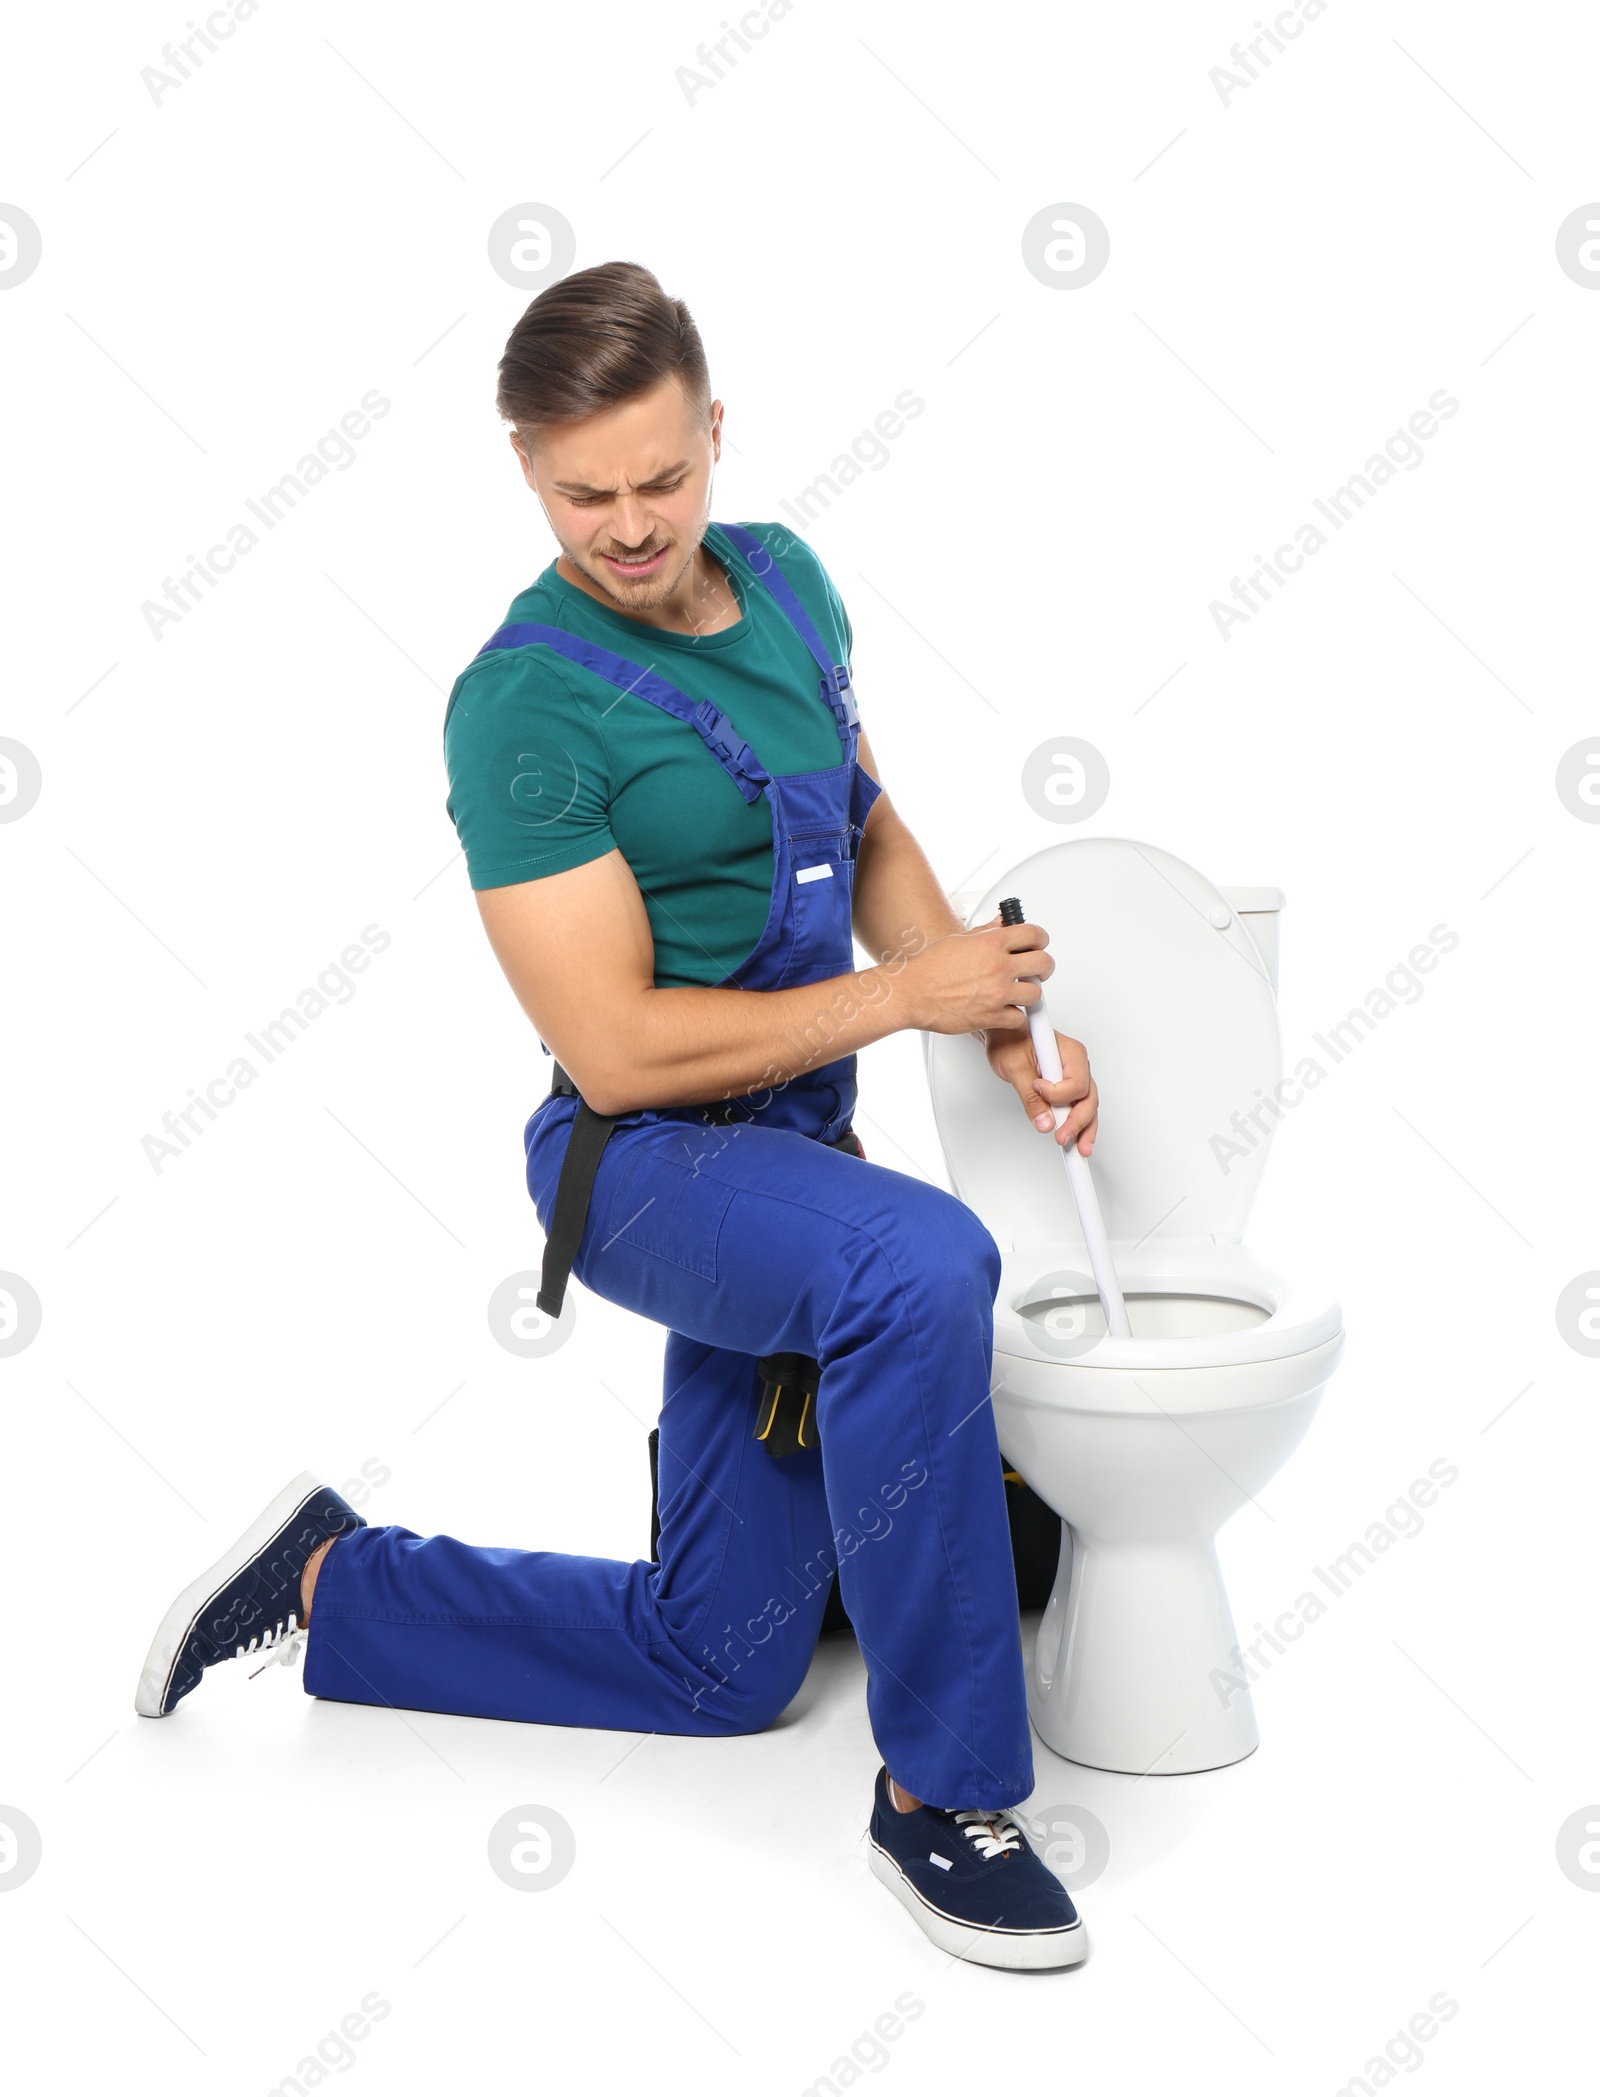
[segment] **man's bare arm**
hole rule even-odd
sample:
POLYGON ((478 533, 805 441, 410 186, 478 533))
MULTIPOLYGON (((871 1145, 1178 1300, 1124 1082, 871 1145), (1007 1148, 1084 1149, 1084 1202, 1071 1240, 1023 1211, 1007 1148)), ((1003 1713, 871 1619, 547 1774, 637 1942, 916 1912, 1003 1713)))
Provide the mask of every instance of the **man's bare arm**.
POLYGON ((478 905, 494 951, 524 1010, 594 1110, 607 1114, 696 1102, 744 1092, 865 1045, 904 1022, 888 1016, 890 977, 871 970, 805 988, 776 991, 654 986, 654 946, 643 900, 621 852, 614 851, 581 867, 539 880, 478 893, 478 905), (843 992, 854 1011, 832 1009, 843 992), (827 1039, 817 1030, 820 1017, 827 1019, 827 1039))
POLYGON ((654 986, 654 945, 642 896, 620 851, 540 880, 477 892, 476 899, 493 949, 523 1009, 593 1108, 607 1114, 735 1096, 784 1081, 901 1030, 1021 1032, 1038 988, 1020 974, 1047 976, 1053 967, 1039 928, 1027 925, 962 932, 919 848, 886 801, 880 799, 866 827, 857 929, 880 957, 871 966, 809 986, 776 991, 654 986))

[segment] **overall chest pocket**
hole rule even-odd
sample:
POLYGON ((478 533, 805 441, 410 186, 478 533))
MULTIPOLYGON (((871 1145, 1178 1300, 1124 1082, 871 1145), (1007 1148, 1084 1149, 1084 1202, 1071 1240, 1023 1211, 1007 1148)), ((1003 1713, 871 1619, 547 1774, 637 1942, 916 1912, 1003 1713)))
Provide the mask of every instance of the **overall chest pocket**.
MULTIPOLYGON (((616 1190, 606 1225, 606 1241, 626 1243, 709 1281, 716 1281, 718 1243, 723 1222, 736 1188, 694 1170, 687 1147, 684 1163, 655 1149, 640 1146, 630 1158, 616 1190)), ((688 1144, 696 1142, 696 1132, 689 1130, 688 1144)))
POLYGON ((847 973, 854 965, 851 935, 853 882, 855 866, 851 828, 796 832, 787 839, 790 862, 790 905, 795 927, 795 957, 811 974, 818 970, 847 973))

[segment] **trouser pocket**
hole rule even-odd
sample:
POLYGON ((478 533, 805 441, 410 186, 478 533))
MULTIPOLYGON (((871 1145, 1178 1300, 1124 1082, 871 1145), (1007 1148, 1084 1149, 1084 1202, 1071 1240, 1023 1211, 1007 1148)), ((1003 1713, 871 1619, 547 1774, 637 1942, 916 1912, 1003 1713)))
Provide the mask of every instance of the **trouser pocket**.
POLYGON ((736 1189, 642 1147, 627 1160, 608 1211, 602 1245, 620 1241, 669 1262, 708 1281, 716 1281, 718 1244, 723 1222, 736 1189))

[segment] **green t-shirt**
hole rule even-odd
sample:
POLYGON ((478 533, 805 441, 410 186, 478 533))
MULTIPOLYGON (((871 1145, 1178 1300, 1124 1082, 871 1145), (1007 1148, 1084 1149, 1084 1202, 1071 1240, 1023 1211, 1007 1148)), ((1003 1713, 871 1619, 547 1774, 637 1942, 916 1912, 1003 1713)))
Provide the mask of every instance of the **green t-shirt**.
MULTIPOLYGON (((692 727, 536 643, 478 657, 455 681, 445 716, 444 750, 450 790, 446 805, 465 851, 473 890, 508 886, 567 870, 618 849, 639 885, 653 930, 657 985, 712 984, 730 975, 748 955, 766 923, 773 872, 771 813, 765 794, 749 804, 692 727)), ((558 575, 554 562, 513 601, 503 623, 538 622, 575 633, 663 677, 693 699, 719 706, 770 774, 822 771, 843 760, 833 714, 819 692, 819 668, 764 583, 747 576, 732 546, 713 523, 702 543, 729 574, 743 617, 721 632, 691 636, 648 626, 613 611, 558 575)), ((848 666, 853 634, 842 604, 816 553, 784 525, 751 523, 746 528, 768 547, 836 660, 848 666)))

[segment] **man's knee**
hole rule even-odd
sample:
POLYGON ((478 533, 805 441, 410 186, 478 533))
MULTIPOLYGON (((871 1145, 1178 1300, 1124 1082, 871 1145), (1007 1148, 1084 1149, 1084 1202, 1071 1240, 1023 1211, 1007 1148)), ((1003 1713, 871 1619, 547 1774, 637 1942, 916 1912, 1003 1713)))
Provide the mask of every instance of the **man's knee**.
POLYGON ((1000 1274, 1000 1254, 993 1236, 974 1212, 954 1196, 931 1187, 918 1219, 919 1248, 918 1273, 923 1286, 933 1292, 966 1288, 976 1289, 992 1304, 1000 1274))
POLYGON ((982 1321, 989 1321, 1000 1275, 1000 1255, 992 1235, 972 1211, 948 1193, 926 1184, 908 1181, 892 1225, 861 1231, 847 1253, 849 1278, 840 1298, 841 1307, 852 1319, 865 1307, 891 1317, 903 1315, 920 1324, 947 1323, 949 1314, 965 1306, 982 1321))
POLYGON ((759 1733, 773 1723, 794 1699, 803 1682, 810 1663, 810 1648, 770 1658, 765 1655, 759 1665, 724 1660, 713 1672, 705 1673, 693 1688, 685 1680, 690 1704, 691 1730, 707 1735, 732 1736, 759 1733))

